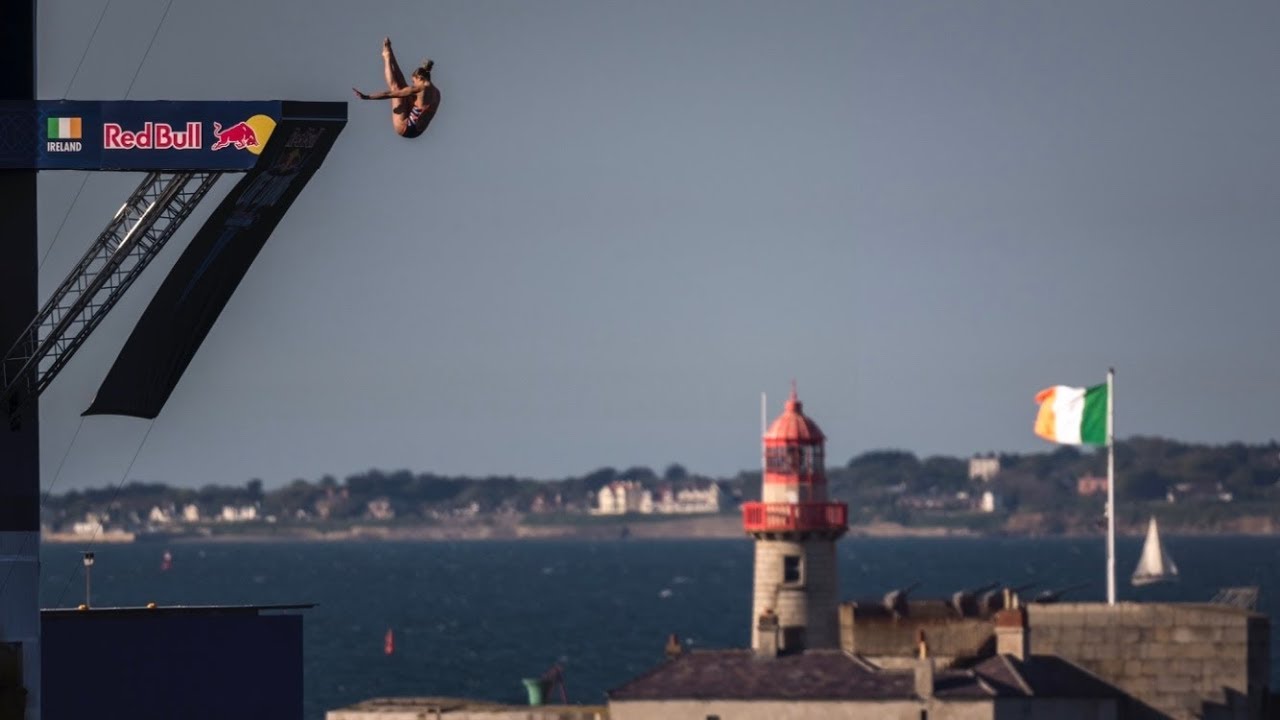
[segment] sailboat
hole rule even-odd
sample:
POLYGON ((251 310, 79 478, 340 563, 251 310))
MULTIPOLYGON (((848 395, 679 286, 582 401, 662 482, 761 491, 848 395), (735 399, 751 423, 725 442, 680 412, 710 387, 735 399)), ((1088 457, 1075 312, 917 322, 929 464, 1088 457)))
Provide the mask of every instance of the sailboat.
POLYGON ((1132 586, 1143 586, 1165 581, 1176 580, 1178 575, 1177 566, 1160 541, 1157 523, 1155 517, 1150 517, 1147 534, 1139 562, 1131 578, 1132 586))

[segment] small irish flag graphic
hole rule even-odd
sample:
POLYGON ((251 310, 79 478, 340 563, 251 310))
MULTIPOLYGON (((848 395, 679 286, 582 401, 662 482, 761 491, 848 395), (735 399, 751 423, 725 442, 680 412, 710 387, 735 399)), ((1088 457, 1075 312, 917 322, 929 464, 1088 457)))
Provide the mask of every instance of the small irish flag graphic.
POLYGON ((80 117, 49 117, 47 121, 47 139, 52 140, 80 140, 82 125, 80 117))

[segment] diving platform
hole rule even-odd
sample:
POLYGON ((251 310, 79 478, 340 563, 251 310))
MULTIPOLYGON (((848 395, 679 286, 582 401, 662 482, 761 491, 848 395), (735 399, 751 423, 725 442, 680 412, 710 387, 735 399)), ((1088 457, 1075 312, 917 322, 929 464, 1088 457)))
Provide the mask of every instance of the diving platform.
POLYGON ((41 394, 224 174, 236 173, 242 177, 195 234, 132 333, 86 414, 117 414, 154 418, 266 240, 323 160, 347 121, 346 103, 281 101, 180 102, 164 101, 0 101, 0 170, 71 170, 145 173, 143 179, 20 335, 13 340, 0 364, 0 388, 11 426, 18 423, 24 405, 41 394))

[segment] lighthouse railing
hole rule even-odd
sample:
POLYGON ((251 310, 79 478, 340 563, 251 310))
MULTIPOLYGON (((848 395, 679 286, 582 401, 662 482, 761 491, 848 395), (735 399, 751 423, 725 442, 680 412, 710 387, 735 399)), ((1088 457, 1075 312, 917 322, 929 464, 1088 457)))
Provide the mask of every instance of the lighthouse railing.
POLYGON ((748 502, 743 505, 743 515, 744 529, 748 532, 805 531, 843 529, 847 527, 847 505, 843 503, 780 503, 748 502))

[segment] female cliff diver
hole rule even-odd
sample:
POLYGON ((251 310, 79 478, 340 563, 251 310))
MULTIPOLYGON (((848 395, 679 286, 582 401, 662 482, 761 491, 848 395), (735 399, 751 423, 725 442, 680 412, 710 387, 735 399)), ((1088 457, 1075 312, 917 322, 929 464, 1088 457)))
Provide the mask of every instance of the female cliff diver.
POLYGON ((440 89, 431 82, 431 72, 434 62, 428 59, 412 73, 412 84, 406 83, 392 50, 389 38, 384 38, 382 50, 387 91, 367 94, 353 88, 356 95, 363 100, 373 100, 390 99, 392 104, 392 120, 395 131, 401 136, 407 138, 416 138, 424 132, 437 111, 441 97, 440 89))

